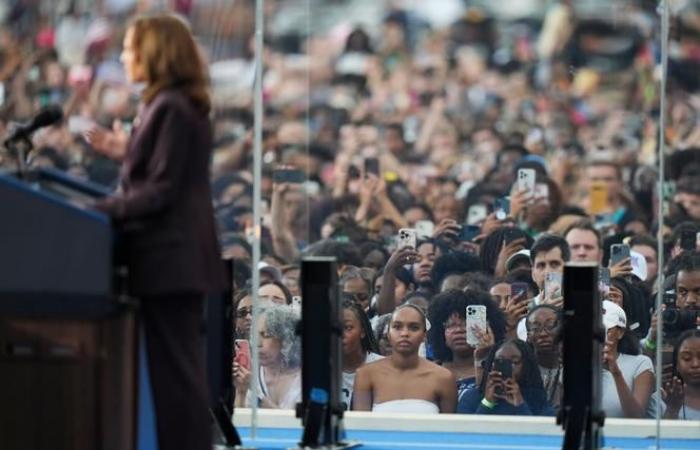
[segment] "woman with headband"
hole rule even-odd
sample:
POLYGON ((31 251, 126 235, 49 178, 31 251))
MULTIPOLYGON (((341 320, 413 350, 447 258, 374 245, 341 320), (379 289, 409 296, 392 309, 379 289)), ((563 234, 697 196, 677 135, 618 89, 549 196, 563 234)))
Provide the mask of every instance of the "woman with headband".
POLYGON ((354 387, 353 410, 364 411, 416 413, 454 413, 457 399, 455 378, 451 372, 419 356, 418 351, 426 336, 428 324, 424 310, 414 305, 404 304, 395 309, 389 327, 389 339, 392 349, 391 356, 361 367, 357 370, 354 387))

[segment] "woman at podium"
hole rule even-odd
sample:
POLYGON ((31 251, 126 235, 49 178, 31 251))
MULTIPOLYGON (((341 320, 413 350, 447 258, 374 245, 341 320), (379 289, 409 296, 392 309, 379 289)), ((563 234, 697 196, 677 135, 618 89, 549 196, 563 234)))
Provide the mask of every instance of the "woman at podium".
POLYGON ((201 324, 205 294, 223 290, 224 273, 215 231, 209 181, 209 165, 212 142, 211 127, 208 117, 210 102, 205 68, 189 28, 181 19, 167 15, 139 17, 129 25, 124 39, 121 59, 130 82, 145 84, 142 103, 130 137, 126 141, 117 133, 94 129, 85 136, 98 151, 123 160, 119 190, 111 196, 97 203, 96 208, 108 214, 122 232, 119 250, 128 268, 128 292, 141 300, 141 322, 144 326, 149 367, 154 399, 159 450, 211 448, 211 441, 201 324))

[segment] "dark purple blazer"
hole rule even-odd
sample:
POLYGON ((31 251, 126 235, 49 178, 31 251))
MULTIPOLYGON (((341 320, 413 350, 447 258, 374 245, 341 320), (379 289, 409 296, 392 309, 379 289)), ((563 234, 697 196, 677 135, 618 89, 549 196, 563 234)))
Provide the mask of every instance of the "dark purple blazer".
POLYGON ((130 295, 157 295, 173 293, 205 293, 220 292, 224 287, 224 270, 216 234, 209 178, 209 168, 212 143, 211 126, 207 115, 195 108, 186 95, 176 90, 163 90, 143 108, 134 125, 121 171, 120 187, 115 194, 99 202, 96 207, 110 215, 122 232, 119 251, 127 263, 130 295))

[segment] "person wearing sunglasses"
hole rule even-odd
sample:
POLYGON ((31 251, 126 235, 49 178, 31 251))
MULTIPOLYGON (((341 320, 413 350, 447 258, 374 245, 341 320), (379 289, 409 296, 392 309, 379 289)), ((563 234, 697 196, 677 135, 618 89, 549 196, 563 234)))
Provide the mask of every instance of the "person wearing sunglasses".
POLYGON ((252 321, 252 298, 248 290, 244 289, 237 294, 234 299, 235 333, 235 339, 249 339, 250 332, 252 321))
POLYGON ((561 358, 561 348, 559 342, 559 335, 561 323, 561 310, 551 305, 539 305, 530 311, 526 318, 527 340, 533 351, 547 396, 547 400, 553 407, 558 408, 560 404, 563 391, 563 368, 561 358))

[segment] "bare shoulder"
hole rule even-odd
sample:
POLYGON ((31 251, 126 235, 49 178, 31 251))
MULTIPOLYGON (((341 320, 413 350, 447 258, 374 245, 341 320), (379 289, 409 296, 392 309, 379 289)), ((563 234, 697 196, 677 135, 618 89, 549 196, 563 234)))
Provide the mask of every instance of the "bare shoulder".
POLYGON ((445 368, 430 361, 424 359, 422 363, 424 369, 430 371, 431 375, 442 381, 454 380, 454 376, 451 371, 445 368))
POLYGON ((383 358, 372 362, 367 363, 362 366, 357 370, 364 370, 368 372, 375 372, 387 369, 389 366, 389 362, 388 358, 383 358))

